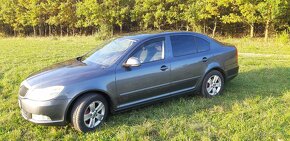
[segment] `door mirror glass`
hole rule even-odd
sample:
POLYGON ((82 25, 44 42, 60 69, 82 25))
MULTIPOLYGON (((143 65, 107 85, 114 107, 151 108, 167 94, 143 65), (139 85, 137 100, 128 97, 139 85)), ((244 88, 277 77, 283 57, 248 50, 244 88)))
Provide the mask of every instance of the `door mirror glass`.
POLYGON ((141 65, 141 63, 138 58, 134 57, 130 57, 126 62, 124 65, 126 67, 137 67, 141 65))

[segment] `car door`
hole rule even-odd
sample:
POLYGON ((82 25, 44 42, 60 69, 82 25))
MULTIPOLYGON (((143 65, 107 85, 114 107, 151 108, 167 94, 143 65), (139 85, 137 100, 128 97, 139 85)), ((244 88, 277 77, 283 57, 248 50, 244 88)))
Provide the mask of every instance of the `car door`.
POLYGON ((174 36, 170 36, 171 44, 172 59, 171 60, 171 74, 172 88, 175 88, 175 91, 182 91, 191 90, 195 88, 200 80, 206 66, 207 60, 208 57, 206 53, 198 53, 198 47, 196 46, 195 37, 192 35, 172 35, 174 36))
POLYGON ((152 39, 143 43, 134 50, 124 61, 131 57, 135 57, 139 59, 141 63, 141 65, 137 67, 133 67, 127 68, 121 65, 117 67, 116 72, 116 83, 117 91, 120 96, 120 101, 121 105, 119 108, 123 106, 129 106, 134 104, 148 101, 152 99, 156 96, 164 94, 168 92, 168 88, 170 84, 170 65, 167 61, 167 56, 166 52, 168 43, 165 42, 165 37, 158 38, 152 39))

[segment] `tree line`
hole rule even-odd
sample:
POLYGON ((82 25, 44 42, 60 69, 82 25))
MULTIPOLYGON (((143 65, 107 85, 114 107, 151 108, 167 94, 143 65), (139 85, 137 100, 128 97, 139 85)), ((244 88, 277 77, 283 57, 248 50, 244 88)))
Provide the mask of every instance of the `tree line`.
POLYGON ((97 33, 101 34, 110 35, 121 32, 127 32, 145 30, 184 30, 201 32, 210 34, 214 37, 217 33, 223 35, 246 35, 253 37, 260 32, 267 39, 270 31, 276 32, 290 30, 290 4, 289 0, 0 0, 0 34, 11 36, 43 36, 58 35, 62 36, 67 35, 89 35, 97 33))

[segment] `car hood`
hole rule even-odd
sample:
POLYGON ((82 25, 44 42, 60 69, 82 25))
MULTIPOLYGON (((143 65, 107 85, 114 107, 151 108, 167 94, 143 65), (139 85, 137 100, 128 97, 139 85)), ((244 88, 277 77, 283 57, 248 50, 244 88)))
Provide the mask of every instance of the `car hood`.
POLYGON ((66 61, 50 66, 39 71, 29 76, 26 80, 27 83, 32 87, 44 87, 60 85, 69 85, 78 82, 91 79, 91 78, 95 78, 96 76, 101 75, 105 68, 99 65, 95 64, 89 64, 79 61, 75 59, 71 59, 71 60, 66 61))

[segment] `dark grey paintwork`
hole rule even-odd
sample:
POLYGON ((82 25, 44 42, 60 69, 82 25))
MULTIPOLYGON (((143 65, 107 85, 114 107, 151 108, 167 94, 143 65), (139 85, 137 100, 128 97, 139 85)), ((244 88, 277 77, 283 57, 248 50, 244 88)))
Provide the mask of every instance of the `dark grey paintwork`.
POLYGON ((19 101, 22 108, 26 113, 22 115, 32 122, 44 124, 66 124, 71 107, 77 98, 81 95, 90 92, 96 92, 105 96, 110 104, 110 110, 114 112, 130 108, 139 105, 159 100, 195 90, 200 86, 202 79, 206 73, 213 69, 221 71, 227 81, 236 76, 238 72, 238 67, 235 47, 227 46, 217 42, 213 39, 202 34, 190 32, 167 32, 156 34, 143 34, 141 35, 122 37, 125 38, 136 40, 136 44, 126 51, 122 57, 118 59, 116 63, 109 67, 105 67, 90 63, 86 63, 73 59, 54 65, 32 75, 25 80, 30 87, 35 88, 44 88, 52 86, 61 85, 65 87, 61 94, 53 100, 45 101, 34 101, 25 97, 19 96, 19 101), (122 66, 126 61, 134 50, 143 43, 152 39, 158 38, 165 37, 165 59, 158 61, 143 64, 138 67, 133 67, 127 68, 122 66), (173 57, 170 39, 170 35, 190 35, 199 37, 207 40, 210 44, 210 49, 209 51, 178 57, 173 57), (31 113, 49 115, 53 121, 44 123, 31 120, 31 117, 26 115, 31 113), (166 66, 168 69, 164 71, 160 70, 161 66, 166 66), (202 59, 207 58, 206 62, 202 59))

